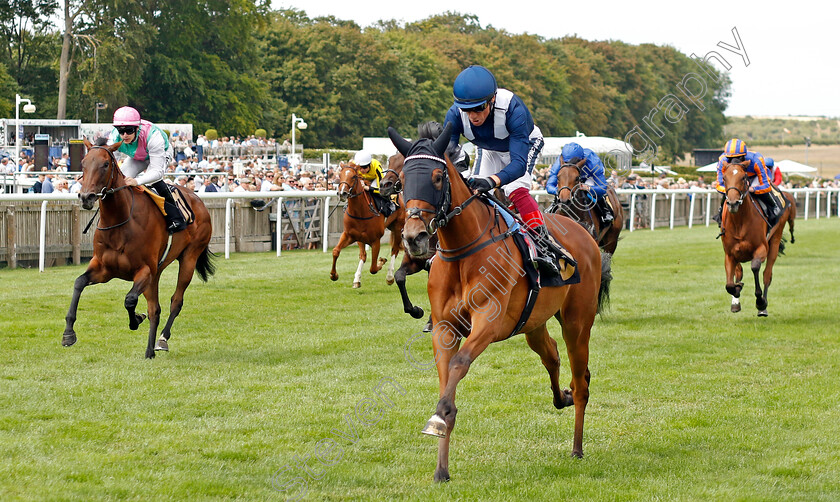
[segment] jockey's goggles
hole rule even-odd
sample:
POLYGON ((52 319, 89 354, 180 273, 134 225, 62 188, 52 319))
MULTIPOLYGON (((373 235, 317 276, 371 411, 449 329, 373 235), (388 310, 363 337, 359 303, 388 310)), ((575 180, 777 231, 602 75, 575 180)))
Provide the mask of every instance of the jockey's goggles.
POLYGON ((490 100, 486 101, 482 104, 478 106, 470 108, 462 108, 462 112, 463 111, 467 113, 479 113, 484 111, 489 105, 490 101, 488 101, 490 100))
POLYGON ((122 135, 129 134, 135 134, 138 128, 135 126, 117 126, 116 128, 119 134, 122 135))

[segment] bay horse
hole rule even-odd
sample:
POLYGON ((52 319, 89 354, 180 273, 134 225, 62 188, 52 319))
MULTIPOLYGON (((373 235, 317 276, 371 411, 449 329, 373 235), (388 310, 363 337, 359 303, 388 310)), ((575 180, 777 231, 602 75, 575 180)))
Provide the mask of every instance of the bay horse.
POLYGON ((364 189, 363 182, 355 168, 350 164, 340 167, 338 193, 340 201, 347 203, 343 218, 343 231, 337 244, 333 250, 333 260, 330 275, 331 281, 337 281, 339 277, 336 268, 336 263, 342 249, 357 241, 359 248, 359 263, 354 277, 353 288, 361 287, 361 272, 367 257, 365 245, 371 246, 372 258, 370 273, 376 274, 388 259, 379 258, 380 243, 386 227, 391 231, 390 242, 392 259, 386 278, 388 285, 394 282, 394 264, 398 254, 402 249, 401 233, 405 220, 405 213, 400 202, 396 211, 386 218, 376 209, 372 196, 364 189))
POLYGON ((173 322, 182 309, 184 294, 195 271, 204 282, 215 272, 213 256, 208 247, 212 233, 210 215, 202 201, 191 191, 176 187, 189 202, 195 215, 195 221, 185 229, 172 235, 168 251, 167 246, 169 238, 163 214, 151 197, 143 193, 143 187, 128 187, 113 153, 120 147, 121 142, 109 146, 95 145, 84 139, 88 151, 81 162, 82 186, 79 195, 82 207, 90 209, 99 201, 100 220, 93 237, 93 256, 85 272, 75 280, 73 293, 61 345, 70 346, 76 343, 77 337, 74 328, 80 296, 85 287, 117 278, 134 283, 125 298, 124 305, 128 313, 130 330, 137 330, 146 316, 135 312, 140 293, 146 298, 149 323, 149 332, 145 358, 154 358, 156 350, 167 351, 173 322), (159 282, 162 271, 177 258, 179 262, 177 285, 170 304, 170 315, 156 345, 155 340, 160 319, 159 282))
MULTIPOLYGON (((425 314, 423 308, 411 302, 406 287, 406 277, 418 273, 425 268, 427 260, 434 254, 437 241, 434 235, 430 244, 430 251, 425 255, 415 257, 408 253, 404 253, 400 266, 393 275, 399 290, 403 304, 404 312, 416 319, 422 318, 425 314)), ((402 186, 399 177, 402 171, 405 157, 399 152, 388 158, 388 167, 383 174, 380 191, 383 196, 389 197, 402 191, 402 186)))
POLYGON ((749 190, 749 180, 745 169, 749 164, 749 160, 742 163, 729 163, 724 160, 722 169, 725 186, 725 206, 722 213, 722 242, 725 255, 726 290, 732 297, 731 312, 740 312, 740 294, 743 287, 743 272, 741 263, 749 262, 754 276, 756 304, 759 317, 767 316, 767 294, 772 278, 772 270, 779 253, 784 251, 783 231, 785 223, 788 223, 791 236, 791 243, 795 243, 794 232, 794 224, 796 213, 796 205, 790 194, 780 192, 788 203, 777 223, 771 229, 759 206, 757 200, 749 190), (761 264, 766 261, 763 275, 763 291, 759 275, 761 264))
MULTIPOLYGON (((433 256, 436 250, 437 238, 434 234, 429 241, 429 252, 425 255, 415 257, 408 253, 404 253, 402 262, 395 274, 395 279, 403 302, 404 312, 416 319, 422 318, 425 314, 423 308, 411 302, 405 285, 407 276, 415 274, 426 268, 427 260, 433 256)), ((389 197, 402 191, 402 185, 400 178, 405 158, 401 153, 398 152, 388 158, 388 165, 383 174, 380 191, 383 196, 389 197)), ((439 123, 431 121, 418 124, 418 138, 436 139, 440 134, 442 128, 439 123)), ((425 331, 431 331, 431 319, 429 319, 425 331)))
POLYGON ((609 298, 609 260, 603 261, 597 245, 585 230, 564 216, 550 214, 545 217, 554 237, 576 258, 580 280, 577 284, 541 288, 529 317, 522 325, 519 319, 532 292, 522 269, 523 259, 516 251, 511 255, 508 249, 517 249, 497 211, 474 196, 454 165, 442 158, 453 127, 449 123, 437 140, 421 139, 411 144, 392 128, 388 130, 391 140, 406 159, 402 174, 407 216, 403 234, 407 252, 415 256, 427 254, 430 237, 436 232, 440 248, 429 272, 428 291, 434 325, 432 341, 439 382, 440 398, 435 412, 422 432, 440 438, 434 481, 449 481, 449 448, 457 411, 455 404, 456 386, 465 377, 474 360, 493 342, 502 341, 519 332, 525 333, 526 342, 540 357, 548 372, 555 408, 575 405, 575 417, 572 456, 582 457, 584 415, 589 396, 590 371, 588 367, 590 331, 602 302, 609 298), (558 379, 560 360, 556 342, 549 334, 545 324, 552 316, 560 321, 571 369, 571 390, 561 390, 558 379))
POLYGON ((614 254, 624 222, 624 211, 614 189, 609 187, 606 195, 613 209, 614 218, 609 226, 604 226, 600 217, 596 214, 595 207, 596 201, 581 186, 580 171, 587 160, 583 159, 577 163, 563 163, 557 174, 557 192, 554 202, 546 212, 563 214, 576 221, 586 229, 596 241, 599 247, 610 255, 614 254))

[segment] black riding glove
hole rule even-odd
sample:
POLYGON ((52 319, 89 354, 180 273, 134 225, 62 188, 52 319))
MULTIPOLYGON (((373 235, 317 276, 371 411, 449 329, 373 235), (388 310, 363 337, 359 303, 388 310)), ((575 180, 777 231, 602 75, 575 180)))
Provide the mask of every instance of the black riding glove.
POLYGON ((470 178, 468 182, 471 189, 478 193, 485 193, 490 191, 496 188, 496 184, 492 178, 470 178))

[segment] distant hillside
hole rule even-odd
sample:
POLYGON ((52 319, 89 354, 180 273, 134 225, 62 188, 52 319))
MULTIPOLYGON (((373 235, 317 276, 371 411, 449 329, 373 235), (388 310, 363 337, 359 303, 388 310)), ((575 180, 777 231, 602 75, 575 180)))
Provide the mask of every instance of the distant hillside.
POLYGON ((727 123, 724 127, 724 133, 727 138, 736 137, 744 140, 750 145, 754 144, 769 145, 784 145, 804 144, 804 137, 810 137, 812 144, 840 144, 840 120, 834 118, 816 117, 809 118, 799 117, 759 117, 745 116, 743 117, 727 117, 727 123))

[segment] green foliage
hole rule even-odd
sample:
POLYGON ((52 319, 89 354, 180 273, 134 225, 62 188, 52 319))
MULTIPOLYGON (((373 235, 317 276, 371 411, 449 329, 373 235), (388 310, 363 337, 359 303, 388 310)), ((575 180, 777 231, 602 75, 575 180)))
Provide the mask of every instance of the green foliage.
POLYGON ((810 137, 812 144, 840 144, 840 120, 835 118, 815 117, 811 120, 802 120, 791 118, 756 118, 749 116, 743 117, 729 117, 724 129, 726 138, 735 137, 742 139, 749 145, 754 144, 759 145, 804 144, 804 137, 810 137), (786 133, 785 129, 791 132, 786 133))
POLYGON ((267 137, 267 133, 265 129, 259 128, 254 131, 254 136, 258 138, 265 138, 267 137))
POLYGON ((16 82, 8 72, 5 64, 0 63, 0 117, 14 117, 15 111, 14 109, 15 101, 14 95, 18 92, 18 86, 16 82))
POLYGON ((204 135, 208 141, 212 141, 217 140, 219 136, 217 130, 215 129, 209 129, 205 131, 204 135))
MULTIPOLYGON (((494 72, 500 85, 517 93, 527 105, 545 136, 572 135, 576 132, 622 138, 639 124, 657 145, 658 161, 669 162, 691 149, 720 143, 730 82, 725 74, 714 73, 699 104, 690 102, 676 90, 685 75, 699 71, 693 62, 674 48, 645 44, 636 46, 617 41, 589 41, 574 37, 546 40, 534 35, 518 35, 480 24, 476 15, 449 12, 408 24, 389 19, 367 28, 330 16, 312 19, 298 9, 270 10, 268 0, 236 0, 232 2, 174 0, 149 7, 142 3, 115 3, 111 0, 89 0, 73 28, 75 34, 97 41, 95 59, 92 45, 77 41, 68 92, 68 116, 92 120, 96 101, 110 103, 109 110, 130 104, 154 122, 190 122, 199 131, 213 126, 229 135, 248 135, 259 126, 266 134, 289 140, 291 113, 304 118, 310 127, 300 133, 300 142, 326 148, 357 149, 365 136, 383 136, 389 125, 410 136, 421 121, 442 120, 451 103, 452 81, 469 64, 483 64, 494 72), (665 117, 665 103, 678 99, 684 109, 676 121, 665 117)), ((18 27, 25 47, 25 74, 14 57, 17 41, 2 56, 9 74, 38 105, 39 115, 55 113, 57 60, 62 43, 58 32, 42 31, 44 15, 56 6, 54 0, 38 0, 38 9, 26 11, 33 28, 18 27)), ((0 23, 11 34, 16 26, 8 14, 0 23)))
POLYGON ((329 152, 331 164, 332 163, 351 160, 355 154, 355 150, 331 149, 313 149, 305 148, 303 152, 304 159, 322 159, 324 154, 329 152))

